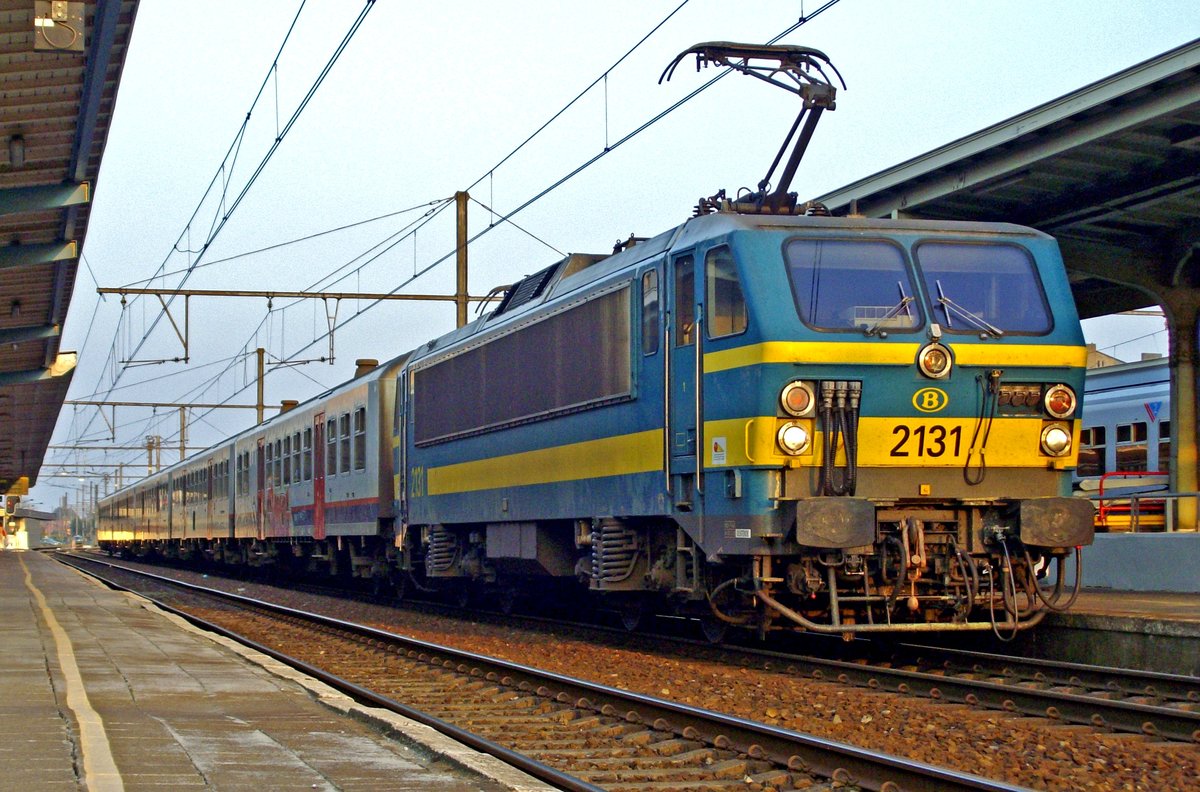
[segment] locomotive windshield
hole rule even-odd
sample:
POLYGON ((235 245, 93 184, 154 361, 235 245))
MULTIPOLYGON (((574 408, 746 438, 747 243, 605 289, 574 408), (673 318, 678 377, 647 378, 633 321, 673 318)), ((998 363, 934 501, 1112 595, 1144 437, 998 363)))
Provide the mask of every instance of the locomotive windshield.
MULTIPOLYGON (((903 249, 890 242, 878 240, 832 240, 794 239, 785 244, 784 251, 795 301, 802 320, 809 326, 824 330, 858 330, 870 335, 912 331, 922 325, 922 311, 916 308, 916 296, 903 249)), ((1024 248, 1010 244, 963 242, 923 241, 915 247, 915 267, 923 282, 932 318, 945 332, 1000 337, 1009 334, 1047 334, 1054 325, 1032 257, 1024 248)))
POLYGON ((1005 333, 1044 334, 1052 330, 1052 320, 1033 261, 1026 250, 1016 245, 929 241, 919 244, 916 249, 917 263, 922 272, 935 318, 947 332, 977 334, 982 332, 995 336, 1005 333))
POLYGON ((785 254, 796 304, 802 320, 810 326, 825 330, 910 331, 921 325, 920 314, 912 303, 916 293, 906 267, 904 253, 897 245, 883 241, 861 241, 794 239, 785 244, 785 254))

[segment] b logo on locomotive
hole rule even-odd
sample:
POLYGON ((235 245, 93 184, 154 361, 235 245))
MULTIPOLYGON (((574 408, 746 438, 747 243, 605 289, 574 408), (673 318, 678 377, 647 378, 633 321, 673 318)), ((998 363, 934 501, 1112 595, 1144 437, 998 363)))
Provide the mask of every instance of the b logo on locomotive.
POLYGON ((915 408, 922 412, 929 413, 938 412, 947 406, 949 398, 946 392, 940 389, 930 387, 918 390, 914 395, 912 401, 915 408))

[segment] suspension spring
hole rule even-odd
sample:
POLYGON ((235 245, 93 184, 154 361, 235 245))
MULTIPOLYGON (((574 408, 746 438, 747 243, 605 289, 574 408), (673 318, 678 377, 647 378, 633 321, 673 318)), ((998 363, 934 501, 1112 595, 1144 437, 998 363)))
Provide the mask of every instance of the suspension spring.
POLYGON ((592 553, 593 568, 592 575, 595 586, 600 588, 623 581, 632 574, 640 551, 640 545, 637 532, 634 528, 615 520, 604 520, 593 534, 594 538, 592 553))
POLYGON ((429 573, 443 573, 451 569, 459 555, 459 541, 456 535, 441 525, 432 525, 429 532, 429 549, 426 558, 426 566, 429 573))

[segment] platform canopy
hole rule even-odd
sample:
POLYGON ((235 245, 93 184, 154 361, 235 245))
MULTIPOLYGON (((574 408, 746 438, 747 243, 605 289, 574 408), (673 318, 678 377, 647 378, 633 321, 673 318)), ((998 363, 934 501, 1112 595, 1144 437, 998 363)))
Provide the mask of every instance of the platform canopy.
POLYGON ((33 0, 0 0, 0 492, 19 494, 34 482, 72 377, 77 355, 59 348, 62 331, 85 238, 91 204, 138 4, 137 0, 89 0, 85 2, 50 3, 33 0))
POLYGON ((937 219, 1008 221, 1032 226, 1057 236, 1062 245, 1080 314, 1085 318, 1161 303, 1161 288, 1200 286, 1192 252, 1200 236, 1200 44, 1199 39, 985 129, 817 198, 836 214, 847 214, 855 201, 858 213, 876 217, 895 216, 937 219))
POLYGON ((938 219, 1007 221, 1035 227, 1058 238, 1081 317, 1087 318, 1161 304, 1168 320, 1172 382, 1173 457, 1171 471, 1174 490, 1196 492, 1196 387, 1200 324, 1200 42, 1196 40, 1026 112, 818 198, 834 213, 938 219))

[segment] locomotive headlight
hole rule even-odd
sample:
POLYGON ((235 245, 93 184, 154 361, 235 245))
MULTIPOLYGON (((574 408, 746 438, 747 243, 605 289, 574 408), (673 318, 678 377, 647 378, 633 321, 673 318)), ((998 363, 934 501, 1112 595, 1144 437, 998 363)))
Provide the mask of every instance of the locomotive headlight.
POLYGON ((1065 424, 1051 423, 1044 427, 1041 434, 1041 447, 1043 452, 1051 456, 1065 456, 1071 451, 1072 439, 1069 427, 1065 424))
POLYGON ((1074 412, 1076 405, 1075 393, 1067 386, 1059 383, 1047 389, 1043 399, 1043 405, 1047 413, 1053 417, 1061 419, 1069 416, 1074 412))
POLYGON ((815 405, 815 398, 812 386, 807 383, 799 381, 793 381, 785 385, 780 395, 780 402, 783 409, 786 413, 795 417, 805 417, 811 414, 815 405))
POLYGON ((810 438, 808 430, 799 424, 792 422, 787 422, 780 427, 777 433, 777 442, 779 446, 785 453, 793 456, 802 454, 809 448, 810 438))
POLYGON ((918 355, 918 366, 922 374, 930 378, 937 379, 945 378, 951 371, 951 357, 949 349, 941 344, 935 342, 924 347, 918 355))

